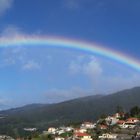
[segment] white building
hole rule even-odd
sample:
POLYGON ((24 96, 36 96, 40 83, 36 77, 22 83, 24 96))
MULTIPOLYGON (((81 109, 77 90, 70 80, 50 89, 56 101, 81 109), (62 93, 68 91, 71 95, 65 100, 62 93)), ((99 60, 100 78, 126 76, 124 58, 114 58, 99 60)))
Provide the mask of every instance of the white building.
POLYGON ((105 133, 106 134, 101 134, 103 135, 99 136, 99 139, 116 139, 117 138, 117 134, 113 134, 105 133))
POLYGON ((49 127, 51 128, 48 128, 48 133, 55 134, 56 130, 57 129, 53 127, 49 127))
POLYGON ((24 131, 27 131, 32 132, 37 130, 37 128, 24 128, 24 131))
POLYGON ((62 137, 55 137, 55 140, 66 140, 62 137))
POLYGON ((66 131, 68 132, 73 130, 73 128, 71 127, 66 127, 65 130, 66 131))
POLYGON ((96 124, 94 124, 90 122, 85 122, 81 124, 81 128, 91 129, 96 127, 96 124))
POLYGON ((107 124, 109 125, 113 125, 118 124, 116 123, 120 120, 115 117, 109 116, 105 119, 107 124))
POLYGON ((83 133, 87 132, 87 129, 83 128, 77 128, 79 129, 75 129, 74 132, 75 133, 83 133))
POLYGON ((129 123, 129 121, 123 122, 122 120, 122 123, 118 124, 120 128, 126 129, 127 128, 132 128, 132 129, 137 125, 135 123, 130 121, 129 123))
POLYGON ((55 132, 59 135, 63 134, 64 132, 65 134, 65 130, 58 130, 55 132))

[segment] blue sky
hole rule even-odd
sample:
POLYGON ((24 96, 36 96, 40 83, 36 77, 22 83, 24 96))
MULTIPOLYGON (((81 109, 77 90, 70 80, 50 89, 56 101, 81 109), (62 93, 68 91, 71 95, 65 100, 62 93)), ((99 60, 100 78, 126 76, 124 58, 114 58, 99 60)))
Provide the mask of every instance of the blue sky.
MULTIPOLYGON (((10 48, 0 48, 0 101, 1 109, 6 108, 20 106, 32 103, 49 103, 58 102, 84 96, 98 94, 106 94, 118 91, 127 88, 138 86, 140 86, 140 73, 137 71, 131 68, 109 59, 98 55, 93 55, 78 51, 56 48, 37 46, 17 46, 10 48)), ((0 37, 12 37, 18 35, 42 35, 63 37, 71 39, 75 39, 98 43, 108 47, 108 48, 116 50, 135 58, 139 61, 140 45, 139 39, 140 33, 140 17, 139 19, 140 11, 140 0, 69 0, 0 0, 0 37)))

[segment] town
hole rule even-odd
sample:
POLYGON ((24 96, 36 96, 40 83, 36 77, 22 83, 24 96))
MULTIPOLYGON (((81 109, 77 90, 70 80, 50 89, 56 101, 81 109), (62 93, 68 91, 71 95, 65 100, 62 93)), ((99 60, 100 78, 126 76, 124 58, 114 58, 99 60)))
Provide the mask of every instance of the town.
MULTIPOLYGON (((36 128, 24 128, 24 131, 28 132, 30 135, 26 137, 22 138, 15 138, 18 140, 22 140, 26 139, 33 140, 140 140, 140 117, 139 119, 140 112, 140 108, 136 106, 129 111, 131 112, 126 113, 122 111, 119 111, 114 114, 110 115, 101 115, 101 116, 97 121, 93 122, 89 121, 85 121, 81 123, 76 123, 70 124, 65 126, 63 125, 59 127, 50 127, 46 130, 40 133, 38 133, 38 129, 36 128)), ((9 138, 8 136, 1 136, 0 139, 4 139, 13 140, 13 138, 9 138)))

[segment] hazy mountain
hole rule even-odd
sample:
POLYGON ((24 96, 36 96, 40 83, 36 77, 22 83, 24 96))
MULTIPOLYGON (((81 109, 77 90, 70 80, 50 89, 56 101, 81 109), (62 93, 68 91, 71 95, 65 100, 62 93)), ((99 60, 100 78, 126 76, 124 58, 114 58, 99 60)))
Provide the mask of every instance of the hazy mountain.
POLYGON ((86 120, 96 120, 100 115, 113 113, 116 111, 116 107, 118 106, 122 106, 126 111, 132 107, 136 105, 140 106, 140 87, 135 88, 121 91, 113 94, 107 95, 97 95, 85 97, 80 98, 55 104, 51 104, 47 105, 43 104, 36 104, 28 105, 23 107, 7 110, 5 111, 1 111, 0 114, 6 118, 0 119, 0 131, 3 132, 12 133, 8 130, 7 132, 7 129, 12 128, 17 128, 21 129, 24 127, 29 127, 46 128, 49 126, 71 123, 72 122, 78 122, 86 120))

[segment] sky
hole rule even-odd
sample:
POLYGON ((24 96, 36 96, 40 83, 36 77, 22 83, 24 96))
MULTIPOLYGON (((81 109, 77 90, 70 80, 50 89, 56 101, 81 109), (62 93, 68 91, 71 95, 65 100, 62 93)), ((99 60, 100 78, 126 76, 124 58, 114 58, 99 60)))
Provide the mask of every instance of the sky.
MULTIPOLYGON (((31 46, 27 45, 20 45, 4 48, 0 48, 0 109, 5 109, 33 103, 54 103, 80 97, 99 94, 110 94, 125 89, 140 86, 140 71, 126 65, 97 54, 93 54, 78 50, 61 48, 55 48, 48 45, 44 47, 40 45, 31 46)), ((34 35, 39 36, 64 37, 64 38, 84 41, 92 43, 96 43, 108 49, 114 50, 114 52, 119 52, 140 61, 140 43, 139 39, 140 35, 140 27, 139 29, 140 21, 140 0, 60 0, 0 0, 0 38, 10 38, 18 36, 30 36, 34 35)))

